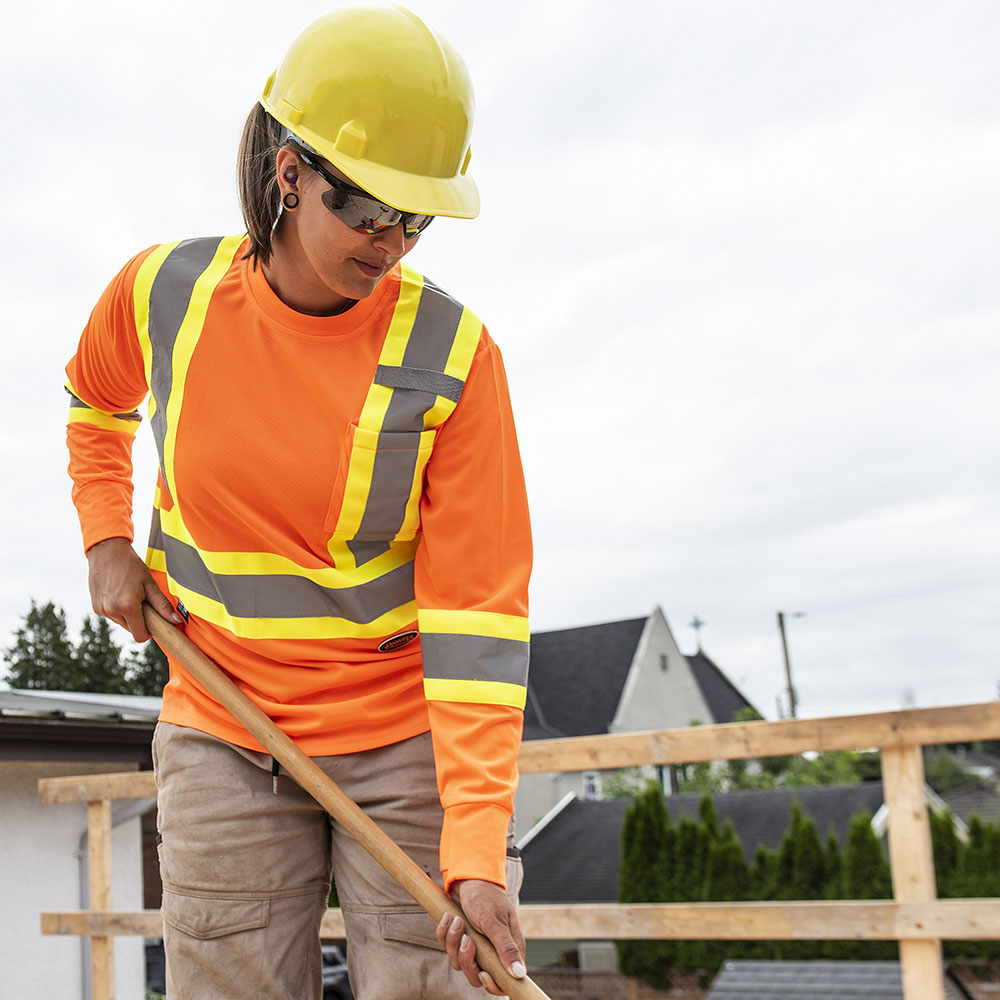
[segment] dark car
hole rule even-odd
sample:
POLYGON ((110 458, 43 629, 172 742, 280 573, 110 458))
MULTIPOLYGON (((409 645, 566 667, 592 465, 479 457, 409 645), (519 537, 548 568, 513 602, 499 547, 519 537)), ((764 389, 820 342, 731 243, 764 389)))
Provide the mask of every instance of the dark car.
POLYGON ((323 945, 322 950, 322 962, 323 1000, 354 1000, 354 995, 349 984, 346 961, 342 952, 336 945, 323 945))

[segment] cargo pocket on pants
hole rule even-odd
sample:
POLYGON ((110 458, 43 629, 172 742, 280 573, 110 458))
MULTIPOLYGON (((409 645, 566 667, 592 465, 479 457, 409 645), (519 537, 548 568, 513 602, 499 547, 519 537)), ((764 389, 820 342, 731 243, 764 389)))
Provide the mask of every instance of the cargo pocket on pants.
POLYGON ((164 922, 173 928, 199 940, 206 940, 223 937, 237 932, 261 928, 268 925, 270 904, 267 898, 254 899, 223 897, 205 894, 179 892, 164 888, 162 902, 162 915, 164 922))
POLYGON ((423 910, 413 912, 400 912, 382 913, 378 915, 379 932, 384 940, 396 941, 443 951, 435 936, 436 925, 433 919, 423 910))

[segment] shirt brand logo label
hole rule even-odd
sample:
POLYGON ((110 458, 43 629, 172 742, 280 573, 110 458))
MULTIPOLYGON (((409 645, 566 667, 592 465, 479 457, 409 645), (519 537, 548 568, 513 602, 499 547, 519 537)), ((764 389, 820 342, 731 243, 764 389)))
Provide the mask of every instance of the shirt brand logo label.
POLYGON ((419 636, 419 632, 415 630, 411 630, 405 632, 399 633, 386 639, 378 645, 377 650, 380 652, 390 652, 407 645, 419 636))

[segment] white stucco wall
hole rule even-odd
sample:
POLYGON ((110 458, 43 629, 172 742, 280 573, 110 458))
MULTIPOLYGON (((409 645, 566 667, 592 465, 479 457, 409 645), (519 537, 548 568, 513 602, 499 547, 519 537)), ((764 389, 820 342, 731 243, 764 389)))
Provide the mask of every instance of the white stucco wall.
MULTIPOLYGON (((83 1000, 82 950, 80 937, 41 935, 39 914, 43 911, 80 910, 80 866, 77 855, 86 825, 85 804, 41 804, 37 798, 37 780, 44 777, 135 770, 134 765, 0 761, 0 924, 2 928, 0 1000, 22 1000, 33 997, 83 1000)), ((140 821, 134 817, 113 829, 113 904, 115 909, 142 909, 142 870, 140 821)), ((143 938, 120 937, 115 940, 116 1000, 143 1000, 145 976, 143 938)), ((85 973, 89 983, 89 961, 85 973)))

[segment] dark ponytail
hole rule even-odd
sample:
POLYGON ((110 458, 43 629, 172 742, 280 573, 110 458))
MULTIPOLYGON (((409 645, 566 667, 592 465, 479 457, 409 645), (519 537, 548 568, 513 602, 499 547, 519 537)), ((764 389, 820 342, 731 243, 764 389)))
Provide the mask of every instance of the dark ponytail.
POLYGON ((279 191, 275 160, 279 145, 281 126, 260 104, 255 104, 246 119, 238 151, 238 190, 241 209, 250 239, 250 249, 244 257, 252 259, 255 268, 258 262, 265 264, 270 260, 272 231, 280 210, 279 191))

